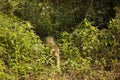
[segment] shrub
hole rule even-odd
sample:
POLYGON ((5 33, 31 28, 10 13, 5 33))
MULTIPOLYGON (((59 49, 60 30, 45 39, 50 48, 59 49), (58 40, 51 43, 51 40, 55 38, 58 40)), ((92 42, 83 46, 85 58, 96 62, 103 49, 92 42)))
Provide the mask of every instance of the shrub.
POLYGON ((26 79, 33 75, 34 77, 41 73, 45 70, 44 66, 48 66, 50 65, 52 60, 51 58, 52 53, 50 52, 49 48, 45 48, 38 36, 37 37, 32 29, 33 28, 29 22, 25 22, 20 20, 15 17, 14 18, 10 18, 7 16, 0 13, 0 46, 0 58, 1 62, 0 63, 1 67, 0 74, 1 72, 0 76, 5 75, 0 79, 9 79, 13 80, 22 79, 26 79), (10 76, 7 76, 8 75, 10 76))

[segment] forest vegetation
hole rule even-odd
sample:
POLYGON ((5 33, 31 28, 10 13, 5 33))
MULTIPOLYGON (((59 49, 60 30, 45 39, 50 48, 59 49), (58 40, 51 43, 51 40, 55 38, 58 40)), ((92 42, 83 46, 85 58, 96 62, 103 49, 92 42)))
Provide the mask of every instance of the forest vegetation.
POLYGON ((120 0, 0 0, 0 80, 120 80, 120 0), (50 41, 47 42, 46 40, 50 40, 55 41, 50 43, 50 41))

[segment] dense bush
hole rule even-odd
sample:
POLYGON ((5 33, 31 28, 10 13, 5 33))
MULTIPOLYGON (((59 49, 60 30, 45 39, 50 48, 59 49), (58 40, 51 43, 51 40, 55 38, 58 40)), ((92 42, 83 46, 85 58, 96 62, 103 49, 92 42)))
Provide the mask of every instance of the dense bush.
MULTIPOLYGON (((62 59, 60 60, 64 61, 62 65, 64 69, 62 69, 69 72, 66 72, 70 74, 70 76, 68 77, 75 79, 84 79, 91 80, 95 79, 95 80, 99 79, 101 80, 105 80, 108 75, 108 72, 104 71, 104 66, 106 66, 102 64, 106 63, 106 59, 104 57, 100 57, 98 60, 98 55, 101 54, 96 52, 98 52, 100 48, 99 47, 101 43, 98 37, 101 31, 98 30, 98 29, 91 25, 91 23, 85 19, 84 21, 79 24, 74 32, 70 34, 71 33, 63 32, 62 37, 58 42, 62 44, 60 44, 62 59)), ((106 40, 105 38, 104 40, 106 40)))
POLYGON ((5 15, 1 14, 0 15, 0 49, 0 53, 1 75, 0 79, 6 79, 15 80, 20 79, 20 80, 29 78, 30 75, 34 75, 32 76, 42 73, 39 71, 44 70, 44 65, 50 64, 49 61, 51 59, 50 54, 53 54, 51 53, 50 53, 49 49, 45 48, 44 49, 44 45, 42 45, 42 41, 40 41, 39 37, 35 35, 31 25, 29 22, 24 22, 19 20, 15 17, 16 18, 10 18, 5 15), (2 76, 3 75, 5 76, 2 76))
MULTIPOLYGON (((115 79, 117 72, 119 73, 120 45, 120 14, 119 5, 118 0, 113 1, 111 0, 102 1, 96 0, 97 1, 89 0, 54 0, 56 1, 50 0, 4 0, 0 2, 0 59, 0 80, 105 80, 109 78, 109 75, 115 79), (60 49, 60 62, 61 70, 58 70, 56 66, 56 60, 54 55, 54 51, 48 46, 45 45, 44 38, 48 35, 54 37, 56 43, 60 49), (101 29, 97 28, 101 27, 101 29), (109 16, 108 14, 109 11, 109 16)), ((117 76, 119 79, 119 74, 117 76)))

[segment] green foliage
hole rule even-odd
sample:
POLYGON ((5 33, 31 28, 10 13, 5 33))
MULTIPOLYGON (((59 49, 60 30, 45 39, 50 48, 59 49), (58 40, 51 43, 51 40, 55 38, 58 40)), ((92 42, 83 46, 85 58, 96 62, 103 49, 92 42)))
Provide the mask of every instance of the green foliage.
POLYGON ((25 1, 21 0, 19 1, 17 0, 14 1, 10 1, 10 3, 13 7, 12 13, 16 16, 23 20, 31 21, 35 26, 36 33, 43 37, 43 36, 50 35, 48 34, 53 35, 54 33, 58 34, 54 36, 60 36, 60 33, 64 32, 62 31, 67 31, 72 32, 73 28, 74 27, 84 18, 88 8, 91 2, 91 0, 81 1, 78 0, 74 1, 70 0, 68 3, 68 1, 64 1, 56 0, 58 1, 46 0, 35 0, 37 1, 31 0, 23 0, 25 1), (82 11, 83 13, 80 12, 82 11), (85 9, 82 9, 83 8, 85 9))
POLYGON ((65 61, 66 66, 63 68, 67 68, 64 70, 68 71, 66 70, 68 69, 72 72, 71 70, 76 70, 79 72, 75 72, 73 73, 76 74, 81 80, 85 75, 84 79, 86 79, 86 77, 88 77, 84 71, 85 69, 88 73, 89 71, 89 80, 91 75, 91 80, 96 79, 105 80, 109 73, 109 72, 104 71, 104 67, 108 65, 111 65, 117 63, 119 60, 119 41, 120 41, 119 38, 119 19, 118 21, 114 20, 110 23, 110 30, 99 30, 93 26, 92 26, 90 22, 85 19, 84 21, 80 23, 81 24, 76 27, 78 27, 74 32, 70 34, 66 32, 65 31, 62 35, 62 38, 60 44, 61 42, 60 48, 61 46, 61 55, 65 55, 65 56, 61 58, 65 61), (100 71, 96 71, 97 64, 98 65, 102 65, 97 68, 99 68, 98 70, 100 71), (80 75, 77 75, 77 73, 81 74, 85 74, 81 77, 78 76, 80 75), (100 75, 98 76, 100 77, 94 77, 97 76, 96 73, 100 75), (95 66, 93 68, 89 67, 91 66, 95 66), (86 65, 82 65, 82 63, 84 64, 86 65), (69 69, 70 68, 68 67, 73 68, 71 69, 69 69), (84 61, 85 59, 85 63, 84 61), (80 73, 79 71, 80 69, 80 73), (103 75, 104 73, 104 77, 103 75), (85 68, 82 68, 83 67, 85 68))
POLYGON ((109 0, 104 1, 96 0, 97 1, 89 0, 54 0, 56 1, 50 0, 4 0, 0 2, 0 80, 57 80, 106 80, 106 77, 110 75, 110 73, 113 68, 114 64, 119 63, 120 56, 119 51, 120 53, 120 15, 119 8, 119 4, 117 0, 113 1, 109 0), (54 51, 50 50, 52 49, 45 45, 43 40, 47 35, 55 37, 56 41, 60 49, 60 61, 61 71, 57 70, 56 65, 56 59, 54 55, 54 51), (107 70, 109 65, 111 68, 107 70), (39 36, 35 35, 36 32, 39 36), (92 26, 96 24, 98 26, 92 26), (103 27, 108 29, 102 29, 103 27), (111 19, 115 17, 115 19, 111 19), (87 17, 86 15, 87 12, 87 17))
POLYGON ((73 77, 73 79, 81 79, 81 78, 85 79, 87 76, 88 72, 90 72, 90 61, 89 59, 85 59, 82 57, 80 52, 78 48, 74 45, 72 37, 72 35, 66 32, 63 32, 61 42, 60 40, 61 44, 60 45, 61 53, 62 57, 61 55, 62 66, 61 64, 62 68, 62 69, 66 76, 68 76, 67 73, 70 74, 69 78, 73 77), (76 77, 71 76, 73 75, 76 77))
POLYGON ((32 27, 30 23, 28 22, 23 22, 16 19, 18 18, 10 18, 5 15, 1 14, 0 15, 0 47, 0 56, 1 62, 0 64, 4 66, 1 66, 1 74, 0 76, 4 75, 3 78, 4 79, 9 79, 13 80, 21 79, 25 79, 29 78, 29 76, 34 74, 38 74, 42 73, 39 71, 44 70, 43 66, 45 66, 42 64, 50 64, 50 62, 48 61, 52 60, 51 57, 49 49, 45 48, 44 47, 44 46, 40 40, 38 36, 35 35, 32 29, 32 27), (5 66, 7 67, 2 67, 5 66), (6 70, 3 70, 4 69, 6 70), (5 73, 6 72, 8 73, 5 73), (8 75, 10 76, 7 76, 8 75))
POLYGON ((75 43, 79 48, 83 48, 81 50, 83 51, 81 52, 87 56, 88 54, 88 56, 92 54, 92 51, 97 49, 99 44, 99 41, 97 37, 98 33, 97 34, 98 30, 98 29, 91 25, 91 23, 85 19, 84 21, 79 24, 81 25, 78 25, 78 29, 75 30, 72 34, 76 43, 75 43))

